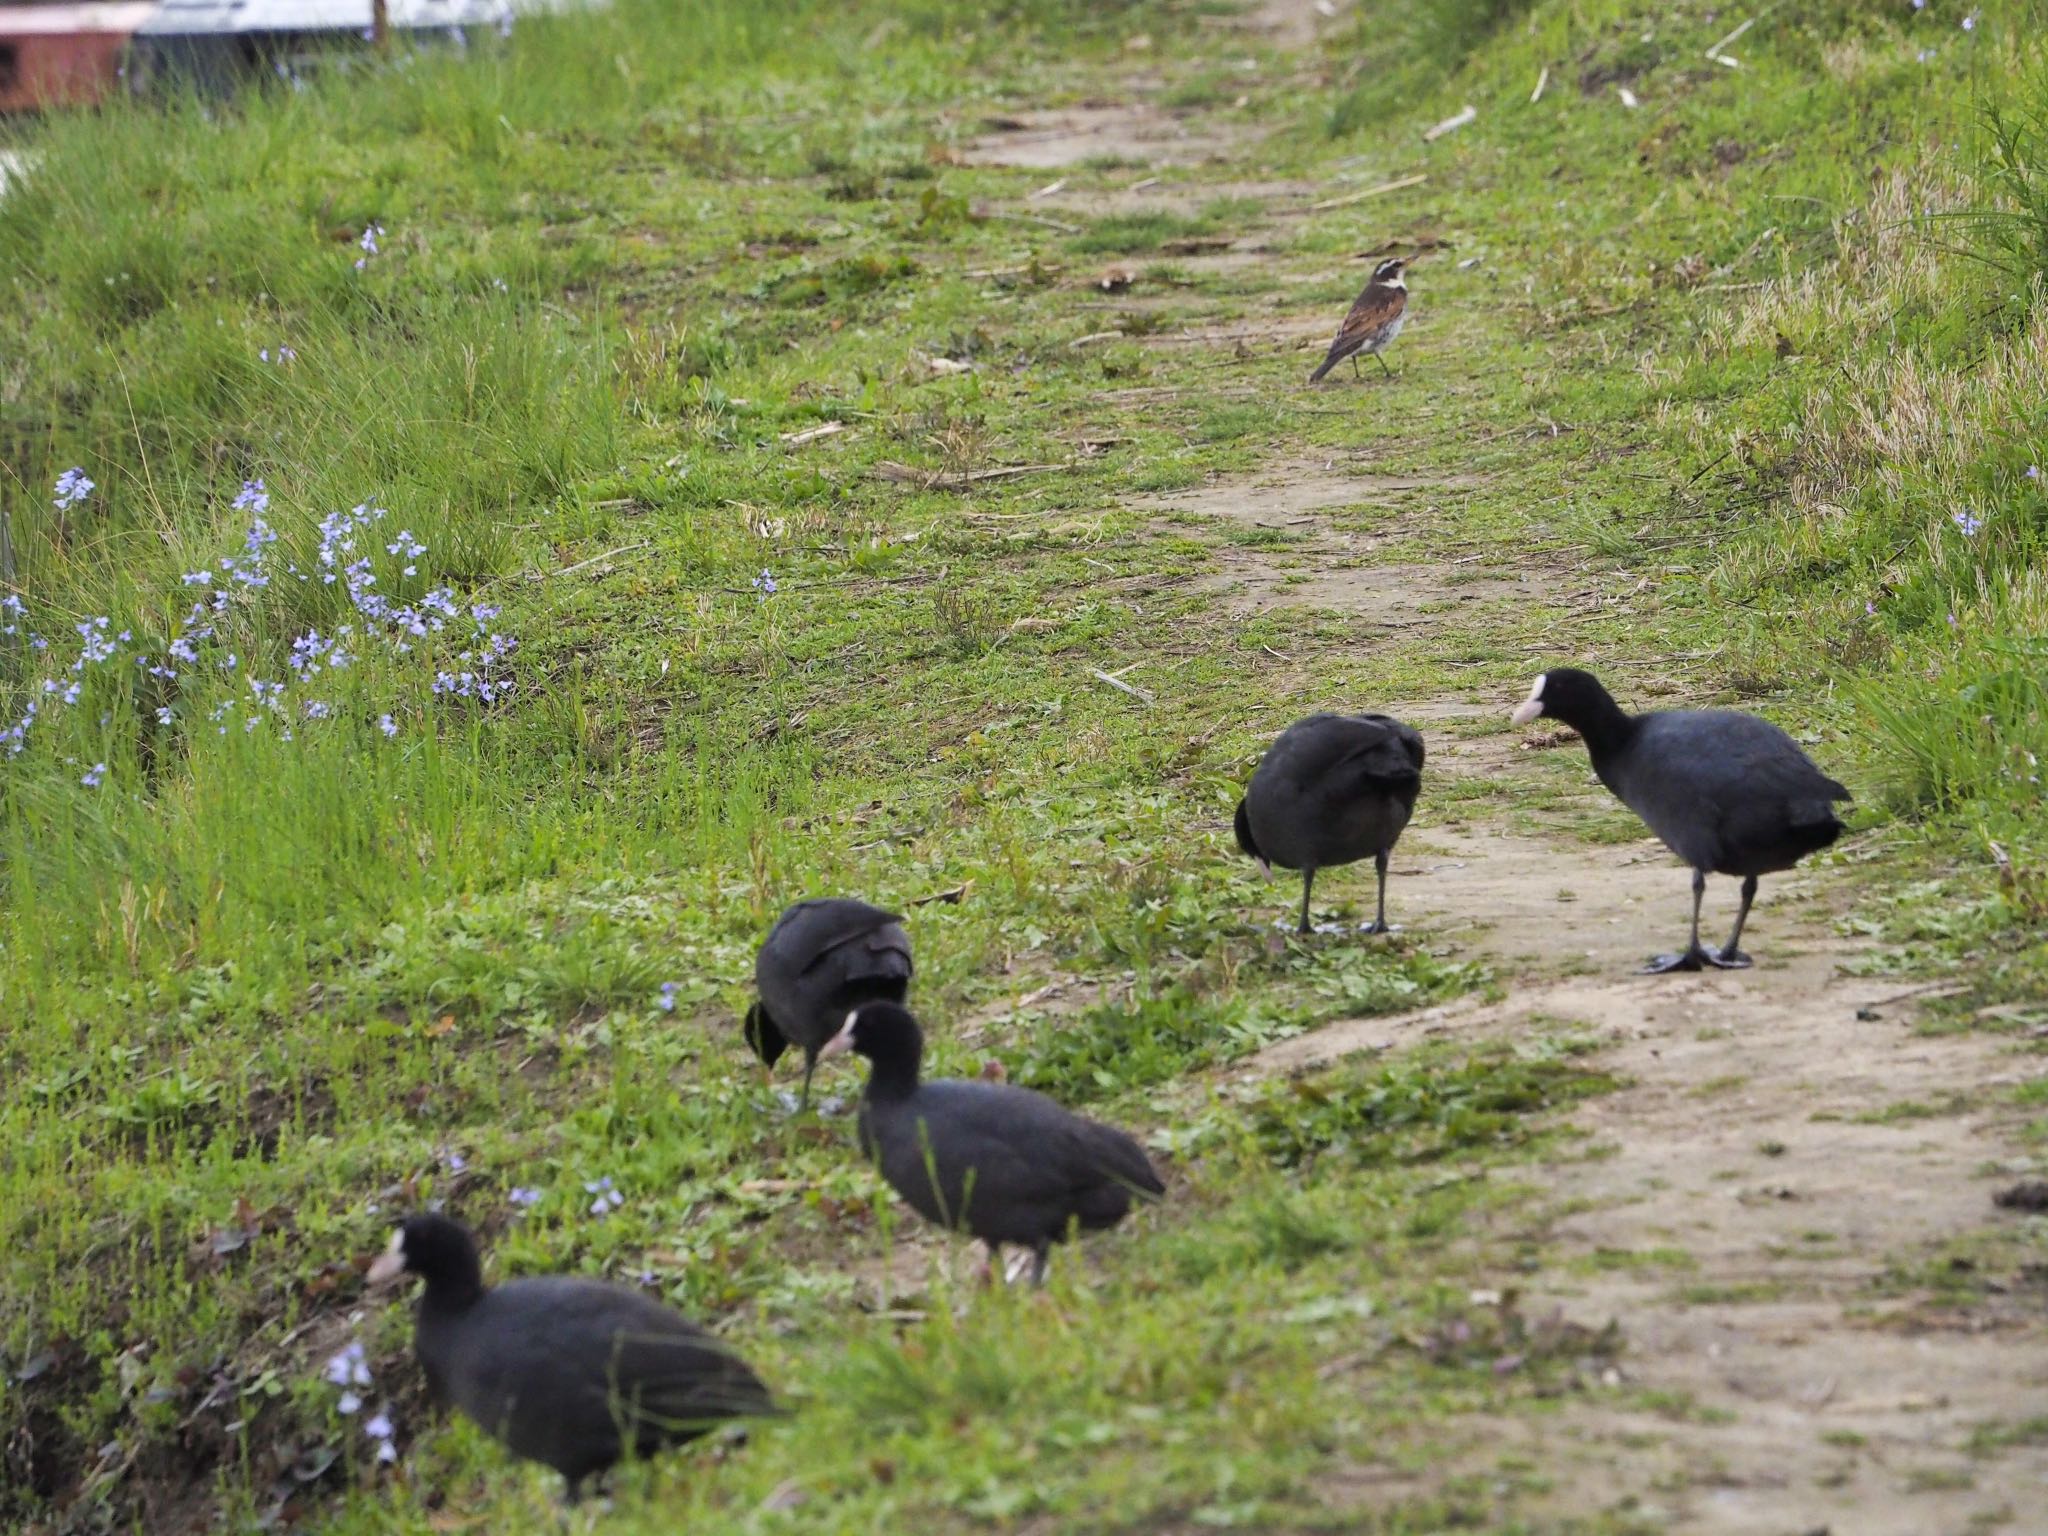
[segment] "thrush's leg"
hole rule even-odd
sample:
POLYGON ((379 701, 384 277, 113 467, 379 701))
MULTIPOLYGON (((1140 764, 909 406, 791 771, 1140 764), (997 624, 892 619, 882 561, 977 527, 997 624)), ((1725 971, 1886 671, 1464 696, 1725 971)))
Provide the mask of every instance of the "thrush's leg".
POLYGON ((1692 882, 1693 896, 1693 911, 1689 946, 1683 954, 1662 954, 1654 957, 1644 968, 1644 974, 1656 974, 1677 971, 1696 971, 1713 962, 1699 940, 1699 919, 1706 879, 1704 870, 1695 869, 1692 882))
POLYGON ((1359 370, 1358 355, 1354 352, 1349 359, 1353 362, 1354 370, 1354 379, 1356 380, 1362 377, 1359 370))
POLYGON ((1384 356, 1376 350, 1373 354, 1382 368, 1384 375, 1391 376, 1391 370, 1384 360, 1384 356))

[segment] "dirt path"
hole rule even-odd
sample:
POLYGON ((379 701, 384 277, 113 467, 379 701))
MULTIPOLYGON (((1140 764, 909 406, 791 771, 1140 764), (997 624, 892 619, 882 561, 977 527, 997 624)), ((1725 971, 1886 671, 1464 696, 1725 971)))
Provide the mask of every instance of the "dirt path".
MULTIPOLYGON (((1544 1416, 1467 1423, 1464 1458, 1439 1476, 1535 1467, 1503 1478, 1502 1518, 1568 1522, 1606 1515, 1652 1530, 1737 1536, 2048 1530, 2048 1270, 1993 1259, 2025 1220, 1995 1211, 1990 1195, 2025 1166, 2012 1091, 2033 1073, 1989 1035, 1919 1033, 1925 986, 1847 975, 1837 917, 1856 902, 1856 851, 1767 884, 1748 936, 1759 965, 1747 973, 1649 979, 1632 973, 1646 954, 1683 938, 1686 876, 1653 840, 1588 842, 1567 827, 1533 828, 1500 799, 1429 793, 1397 860, 1396 916, 1449 953, 1487 959, 1506 995, 1397 1017, 1342 1022, 1268 1050, 1243 1070, 1268 1075, 1429 1040, 1581 1035, 1626 1086, 1575 1111, 1579 1152, 1527 1172, 1536 1194, 1504 1233, 1545 1255, 1522 1283, 1527 1311, 1560 1307, 1583 1324, 1618 1321, 1627 1346, 1614 1380, 1544 1416)), ((1240 620, 1289 606, 1330 611, 1398 643, 1430 615, 1529 597, 1536 572, 1489 561, 1447 567, 1420 535, 1442 503, 1482 481, 1380 474, 1362 463, 1278 461, 1253 474, 1141 501, 1163 527, 1207 541, 1213 564, 1196 585, 1240 620)), ((1049 171, 1109 152, 1149 160, 1163 183, 1143 195, 1172 205, 1172 167, 1223 161, 1284 221, 1312 188, 1258 184, 1255 147, 1147 104, 1142 83, 1132 100, 1008 124, 976 144, 977 155, 1049 171)), ((1500 719, 1512 702, 1429 696, 1381 702, 1430 732, 1437 783, 1497 778, 1527 751, 1500 719)), ((1147 340, 1297 349, 1317 343, 1332 320, 1289 299, 1302 271, 1258 257, 1263 232, 1254 229, 1201 259, 1263 273, 1269 313, 1147 340)), ((1259 6, 1248 24, 1271 45, 1305 49, 1323 18, 1307 1, 1259 6)), ((1418 1489, 1379 1477, 1333 1478, 1329 1496, 1363 1506, 1418 1489)), ((1717 933, 1733 911, 1732 882, 1714 882, 1710 923, 1717 933)), ((1113 203, 1055 192, 1045 204, 1100 214, 1113 203)), ((1612 804, 1589 782, 1579 806, 1612 817, 1612 804)), ((1578 744, 1552 742, 1586 781, 1578 744)))

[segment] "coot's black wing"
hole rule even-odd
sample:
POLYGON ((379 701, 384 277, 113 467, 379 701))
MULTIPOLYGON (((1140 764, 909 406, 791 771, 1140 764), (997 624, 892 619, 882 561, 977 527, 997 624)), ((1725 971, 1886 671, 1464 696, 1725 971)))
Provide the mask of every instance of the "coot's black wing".
POLYGON ((519 1455, 549 1464, 573 1480, 613 1464, 628 1443, 640 1455, 702 1435, 728 1419, 776 1413, 771 1393, 725 1344, 659 1302, 623 1288, 574 1277, 546 1277, 512 1282, 487 1294, 462 1320, 446 1372, 455 1404, 519 1455))
POLYGON ((799 902, 786 911, 771 931, 757 959, 756 980, 762 1011, 785 1042, 815 1051, 840 1028, 846 1009, 864 1000, 902 1000, 912 973, 909 939, 897 915, 854 899, 824 898, 799 902))
POLYGON ((1059 1238, 1074 1220, 1089 1228, 1111 1225, 1125 1214, 1133 1197, 1158 1197, 1165 1190, 1137 1143, 1116 1129, 1075 1115, 1040 1094, 1008 1084, 942 1080, 923 1084, 908 1098, 863 1104, 863 1132, 889 1183, 927 1219, 996 1242, 1037 1245, 1059 1238))
POLYGON ((1844 786, 1821 772, 1784 730, 1756 716, 1727 711, 1684 711, 1645 715, 1615 772, 1614 789, 1670 847, 1693 866, 1733 874, 1765 873, 1788 867, 1804 854, 1829 844, 1842 828, 1832 805, 1851 796, 1844 786))

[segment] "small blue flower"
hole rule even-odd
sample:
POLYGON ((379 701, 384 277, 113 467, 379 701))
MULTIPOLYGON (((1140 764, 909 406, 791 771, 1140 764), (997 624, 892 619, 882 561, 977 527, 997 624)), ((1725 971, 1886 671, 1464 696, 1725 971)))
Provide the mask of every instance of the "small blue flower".
POLYGON ((53 504, 58 510, 68 510, 86 500, 95 488, 95 482, 86 477, 81 467, 73 467, 62 473, 54 484, 55 498, 53 504))
POLYGON ((361 1410, 364 1400, 353 1390, 345 1390, 336 1404, 337 1411, 345 1416, 352 1416, 361 1410))
POLYGON ((100 787, 109 766, 103 761, 92 766, 81 778, 81 782, 85 787, 92 788, 100 787))
POLYGON ((589 1213, 594 1216, 604 1217, 624 1204, 623 1196, 613 1187, 612 1177, 606 1176, 594 1181, 589 1181, 584 1184, 585 1191, 596 1196, 589 1208, 589 1213))
POLYGON ((2025 473, 2027 478, 2038 481, 2042 478, 2042 470, 2039 464, 2030 464, 2025 473))
MULTIPOLYGON (((268 509, 269 497, 262 479, 243 480, 241 490, 232 503, 235 510, 251 510, 260 515, 268 509)), ((274 539, 272 535, 263 541, 267 543, 274 539)), ((259 521, 257 527, 264 527, 259 521)), ((269 533, 266 527, 263 532, 269 533)))
POLYGON ((1975 30, 1977 23, 1977 17, 1973 14, 1964 18, 1961 23, 1962 30, 1970 32, 1975 30))
POLYGON ((388 739, 396 737, 399 733, 399 728, 391 714, 385 713, 379 717, 378 726, 383 735, 388 739))
POLYGON ((655 1005, 660 1011, 672 1013, 676 1007, 679 982, 667 981, 661 984, 655 1005))
POLYGON ((1967 511, 1958 511, 1952 514, 1951 520, 1966 537, 1973 537, 1982 529, 1982 520, 1967 511))
POLYGON ((537 1188, 523 1187, 514 1187, 509 1193, 508 1198, 514 1206, 524 1209, 537 1205, 543 1199, 543 1192, 537 1188))
POLYGON ((750 583, 762 599, 772 597, 777 591, 777 584, 770 571, 765 568, 750 583))

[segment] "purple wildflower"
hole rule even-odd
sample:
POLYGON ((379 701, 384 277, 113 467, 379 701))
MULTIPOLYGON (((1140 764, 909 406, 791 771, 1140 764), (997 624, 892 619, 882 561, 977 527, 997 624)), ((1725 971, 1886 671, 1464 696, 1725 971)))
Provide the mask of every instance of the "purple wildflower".
POLYGON ((777 591, 777 584, 770 571, 765 568, 753 579, 751 585, 763 600, 773 596, 777 591))
POLYGON ((388 739, 396 737, 399 733, 399 728, 391 714, 385 713, 379 717, 378 726, 383 735, 388 739))
POLYGON ((1951 520, 1966 537, 1973 537, 1982 529, 1982 520, 1969 512, 1960 510, 1952 514, 1951 520))
POLYGON ((678 984, 674 981, 667 981, 661 984, 655 1006, 661 1011, 671 1013, 676 1009, 678 984))
POLYGON ((509 1193, 508 1199, 515 1206, 523 1209, 530 1208, 540 1202, 543 1197, 543 1192, 537 1188, 523 1187, 514 1187, 509 1193))
POLYGON ((106 762, 100 762, 90 767, 81 778, 82 785, 89 788, 99 788, 107 771, 107 766, 106 762))
POLYGON ((68 510, 86 500, 96 487, 94 482, 86 476, 81 468, 73 467, 63 472, 54 484, 55 496, 53 504, 59 511, 68 510))
POLYGON ((609 1175, 596 1180, 585 1182, 584 1190, 596 1196, 588 1209, 592 1216, 604 1217, 624 1204, 623 1196, 613 1187, 613 1181, 609 1175))
POLYGON ((231 504, 235 510, 251 510, 260 516, 269 506, 269 495, 261 478, 253 480, 244 480, 240 491, 231 504))

